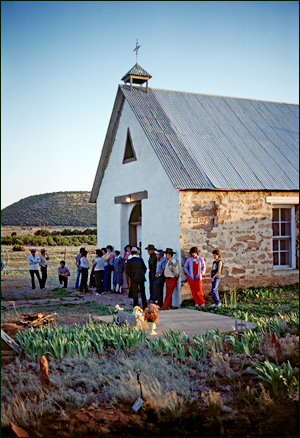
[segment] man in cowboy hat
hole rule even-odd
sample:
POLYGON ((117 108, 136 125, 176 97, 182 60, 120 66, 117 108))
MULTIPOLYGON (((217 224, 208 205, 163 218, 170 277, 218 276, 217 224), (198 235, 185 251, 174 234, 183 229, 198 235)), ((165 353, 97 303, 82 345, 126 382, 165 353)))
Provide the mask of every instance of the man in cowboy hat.
POLYGON ((143 260, 139 255, 139 251, 135 246, 131 250, 132 257, 127 261, 126 270, 126 274, 130 277, 131 281, 131 285, 130 287, 133 298, 133 307, 137 306, 139 305, 138 300, 138 292, 141 291, 142 303, 142 307, 144 310, 147 306, 145 291, 145 274, 147 270, 146 266, 143 260))
POLYGON ((32 254, 28 256, 29 270, 31 277, 32 285, 32 289, 35 289, 35 284, 34 275, 36 275, 41 289, 43 288, 43 284, 41 279, 40 276, 38 268, 39 266, 40 261, 40 257, 37 255, 36 254, 36 249, 32 248, 30 251, 31 253, 32 254))
POLYGON ((164 273, 166 281, 166 294, 162 309, 168 309, 172 307, 172 295, 177 283, 180 274, 179 265, 177 261, 173 257, 174 252, 172 248, 166 248, 165 254, 167 261, 164 273))
POLYGON ((156 270, 156 266, 157 260, 156 255, 154 251, 158 251, 157 250, 153 244, 150 244, 144 249, 148 250, 149 257, 148 261, 149 273, 149 284, 150 300, 153 301, 153 284, 155 280, 156 270))

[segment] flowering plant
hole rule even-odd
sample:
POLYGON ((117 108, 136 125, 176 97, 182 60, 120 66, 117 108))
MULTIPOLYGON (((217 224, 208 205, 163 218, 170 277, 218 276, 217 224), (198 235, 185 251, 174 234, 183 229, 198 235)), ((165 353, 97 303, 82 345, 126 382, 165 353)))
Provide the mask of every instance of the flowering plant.
POLYGON ((125 309, 121 308, 118 304, 115 306, 114 314, 117 314, 119 312, 117 311, 122 311, 125 309))
POLYGON ((135 315, 136 319, 142 320, 143 314, 143 308, 142 310, 139 306, 135 306, 133 309, 133 314, 135 315))
POLYGON ((145 310, 144 320, 148 322, 157 322, 158 320, 158 316, 159 306, 155 304, 151 303, 145 310))

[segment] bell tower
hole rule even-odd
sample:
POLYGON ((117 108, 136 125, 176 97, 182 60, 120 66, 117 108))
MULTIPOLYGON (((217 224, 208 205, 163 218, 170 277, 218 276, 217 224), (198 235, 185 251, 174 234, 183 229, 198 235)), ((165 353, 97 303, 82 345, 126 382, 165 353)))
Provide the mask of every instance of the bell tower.
POLYGON ((136 47, 134 50, 136 53, 136 64, 125 74, 121 80, 126 84, 126 83, 130 83, 130 91, 132 91, 132 84, 138 84, 142 87, 145 82, 146 84, 146 90, 148 94, 148 82, 149 80, 152 76, 146 71, 138 64, 138 50, 142 46, 138 45, 138 39, 136 43, 136 47))

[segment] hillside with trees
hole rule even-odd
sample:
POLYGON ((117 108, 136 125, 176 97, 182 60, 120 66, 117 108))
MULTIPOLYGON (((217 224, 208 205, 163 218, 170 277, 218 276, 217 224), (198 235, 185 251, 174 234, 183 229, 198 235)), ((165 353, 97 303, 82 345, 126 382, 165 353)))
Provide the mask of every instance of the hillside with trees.
POLYGON ((77 192, 55 192, 31 196, 23 199, 1 210, 1 226, 55 226, 88 227, 97 227, 96 212, 96 204, 92 204, 88 202, 90 197, 90 192, 83 191, 77 192))

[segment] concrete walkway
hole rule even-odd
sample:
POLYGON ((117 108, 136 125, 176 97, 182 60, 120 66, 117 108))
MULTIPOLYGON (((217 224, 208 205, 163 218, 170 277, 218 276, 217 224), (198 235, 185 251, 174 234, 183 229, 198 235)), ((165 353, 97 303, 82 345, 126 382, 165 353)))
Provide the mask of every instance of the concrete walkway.
MULTIPOLYGON (((166 310, 159 312, 159 320, 155 328, 156 335, 150 335, 150 330, 147 330, 147 338, 152 339, 161 336, 163 332, 167 332, 170 330, 184 332, 189 335, 197 335, 204 334, 208 331, 213 331, 217 329, 222 333, 230 333, 235 331, 235 323, 236 319, 222 315, 189 309, 177 309, 175 310, 166 310)), ((108 323, 113 321, 112 315, 106 315, 108 316, 92 317, 100 322, 108 323)), ((255 323, 246 321, 246 328, 253 329, 257 326, 255 323)), ((241 322, 241 319, 236 321, 241 322)))

